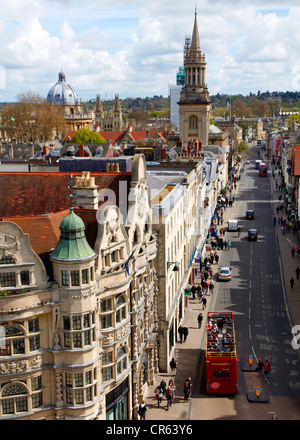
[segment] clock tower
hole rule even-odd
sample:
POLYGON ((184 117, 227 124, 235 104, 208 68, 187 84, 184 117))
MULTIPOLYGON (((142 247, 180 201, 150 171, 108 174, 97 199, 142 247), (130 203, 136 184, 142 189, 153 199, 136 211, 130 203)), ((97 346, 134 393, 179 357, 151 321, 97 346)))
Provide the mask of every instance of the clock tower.
POLYGON ((184 59, 185 77, 185 83, 182 88, 179 104, 180 134, 183 145, 186 145, 189 141, 193 141, 197 139, 204 145, 208 145, 210 112, 210 100, 205 78, 206 62, 205 55, 201 52, 196 11, 193 30, 192 39, 187 37, 185 41, 184 59))

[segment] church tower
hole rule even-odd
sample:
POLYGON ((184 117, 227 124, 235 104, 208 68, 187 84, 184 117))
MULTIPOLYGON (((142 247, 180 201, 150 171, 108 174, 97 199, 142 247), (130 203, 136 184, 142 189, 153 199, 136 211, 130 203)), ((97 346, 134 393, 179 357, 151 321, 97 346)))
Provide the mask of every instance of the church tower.
POLYGON ((201 52, 197 19, 197 11, 195 11, 195 18, 192 39, 187 37, 185 41, 184 59, 185 77, 185 83, 182 88, 179 104, 180 134, 183 145, 186 145, 189 141, 193 141, 197 139, 205 145, 208 145, 210 110, 210 100, 205 78, 206 62, 205 55, 201 52))

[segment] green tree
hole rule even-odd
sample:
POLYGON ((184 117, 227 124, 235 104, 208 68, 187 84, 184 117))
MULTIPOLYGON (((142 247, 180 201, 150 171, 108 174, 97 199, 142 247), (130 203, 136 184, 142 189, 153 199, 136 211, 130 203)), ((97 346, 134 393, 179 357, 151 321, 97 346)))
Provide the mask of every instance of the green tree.
POLYGON ((85 143, 89 142, 96 143, 106 143, 106 140, 98 133, 90 130, 86 128, 81 128, 73 135, 71 139, 71 143, 85 143))

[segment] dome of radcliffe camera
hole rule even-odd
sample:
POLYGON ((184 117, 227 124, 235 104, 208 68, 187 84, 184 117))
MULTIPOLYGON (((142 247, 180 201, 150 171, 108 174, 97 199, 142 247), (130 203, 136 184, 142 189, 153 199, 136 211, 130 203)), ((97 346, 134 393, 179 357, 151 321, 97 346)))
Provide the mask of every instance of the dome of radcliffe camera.
POLYGON ((61 71, 58 76, 58 80, 56 84, 52 86, 48 93, 47 98, 47 102, 52 102, 57 104, 70 103, 70 104, 78 102, 78 97, 77 93, 74 88, 74 87, 67 83, 66 80, 65 74, 61 71))

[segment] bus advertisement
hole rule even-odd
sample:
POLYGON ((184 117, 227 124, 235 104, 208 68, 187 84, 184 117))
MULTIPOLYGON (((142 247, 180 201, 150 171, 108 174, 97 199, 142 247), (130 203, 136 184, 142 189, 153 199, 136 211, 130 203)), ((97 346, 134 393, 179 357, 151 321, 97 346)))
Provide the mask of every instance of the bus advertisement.
POLYGON ((215 393, 234 394, 238 392, 238 384, 237 361, 234 324, 233 319, 233 313, 228 311, 218 311, 214 312, 208 312, 207 317, 206 340, 206 355, 205 359, 206 383, 206 393, 215 393))
POLYGON ((265 162, 261 162, 259 166, 259 176, 266 177, 267 175, 267 170, 268 168, 266 163, 265 162))

